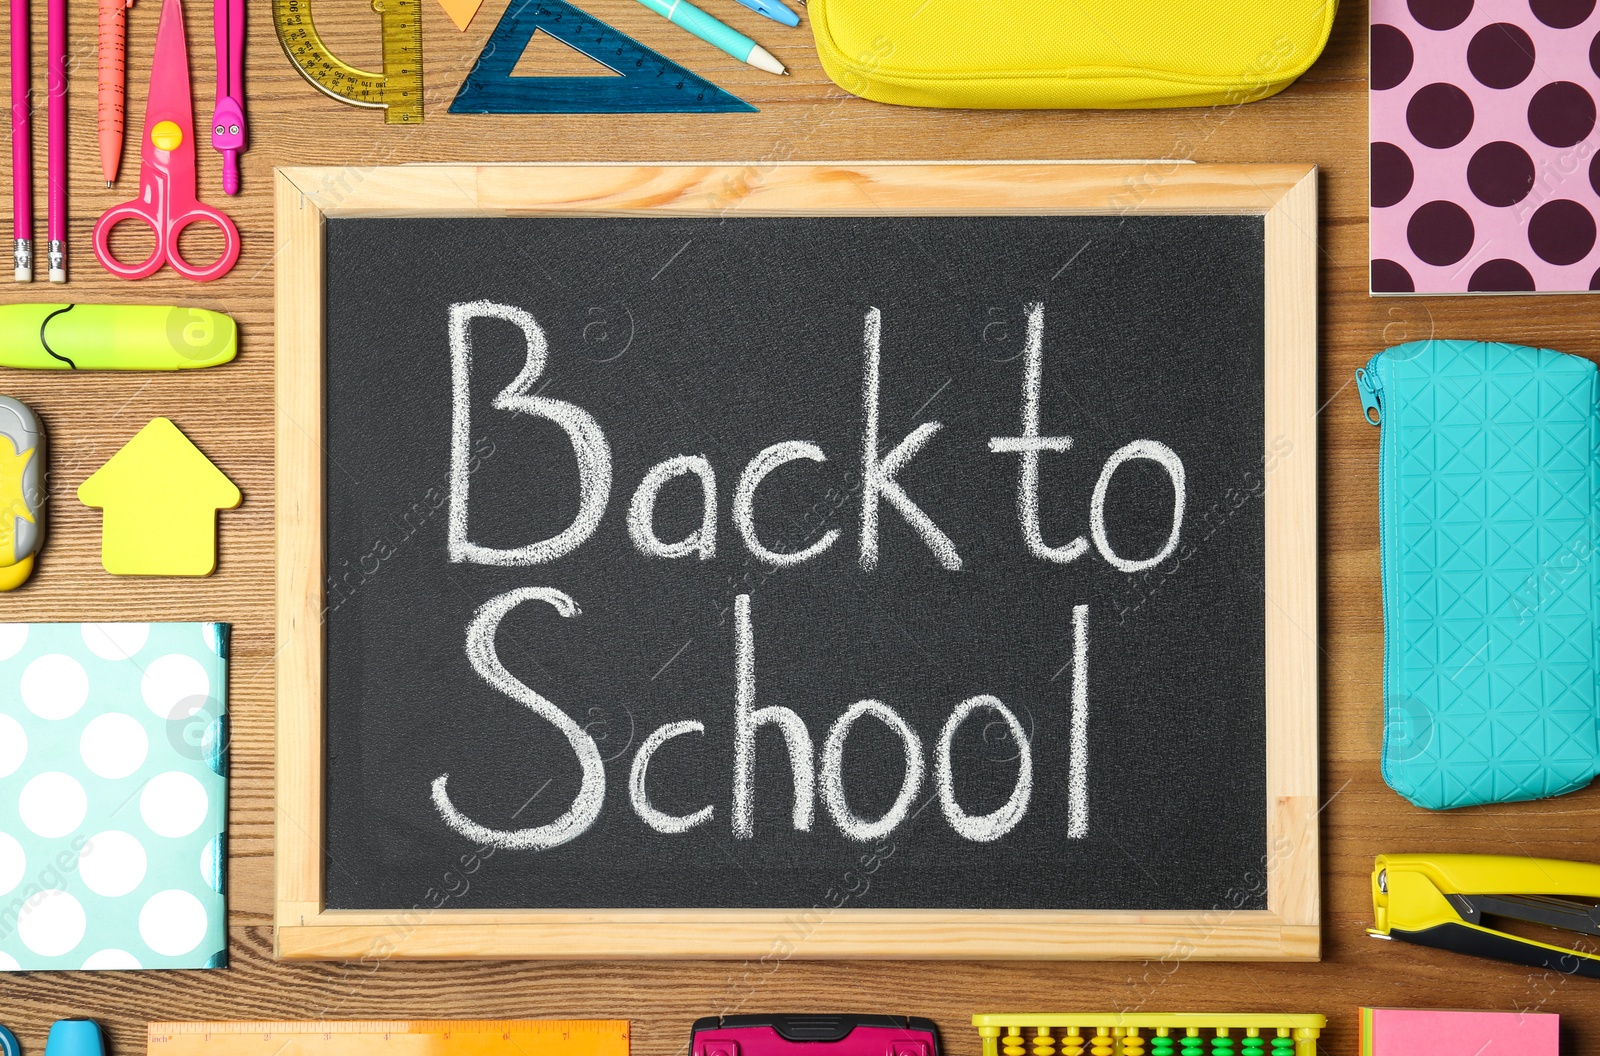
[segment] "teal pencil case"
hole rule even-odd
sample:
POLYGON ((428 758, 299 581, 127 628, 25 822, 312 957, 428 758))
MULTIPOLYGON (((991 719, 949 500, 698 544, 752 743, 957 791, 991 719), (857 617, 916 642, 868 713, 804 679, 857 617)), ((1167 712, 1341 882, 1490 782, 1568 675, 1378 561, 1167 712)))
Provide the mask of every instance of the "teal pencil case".
POLYGON ((1595 363, 1559 352, 1500 343, 1435 340, 1400 345, 1380 352, 1356 376, 1366 419, 1380 428, 1379 508, 1384 627, 1384 731, 1381 772, 1389 786, 1416 805, 1433 809, 1544 798, 1582 788, 1600 771, 1597 574, 1600 546, 1600 394, 1595 363))

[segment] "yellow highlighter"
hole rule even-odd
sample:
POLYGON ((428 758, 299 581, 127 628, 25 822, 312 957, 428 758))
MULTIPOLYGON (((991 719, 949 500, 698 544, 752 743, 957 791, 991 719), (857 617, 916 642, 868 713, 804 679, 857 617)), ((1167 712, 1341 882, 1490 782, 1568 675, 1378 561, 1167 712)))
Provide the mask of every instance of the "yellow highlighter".
POLYGON ((9 591, 23 584, 31 574, 44 531, 45 463, 44 432, 35 414, 22 403, 9 397, 0 396, 0 476, 0 591, 9 591))
POLYGON ((0 367, 72 370, 137 370, 168 371, 209 367, 232 361, 238 348, 235 321, 226 314, 198 308, 148 305, 16 304, 0 306, 0 367))
POLYGON ((1445 854, 1398 854, 1377 856, 1372 879, 1375 925, 1367 931, 1374 938, 1395 939, 1425 946, 1600 979, 1600 910, 1593 903, 1600 898, 1600 865, 1559 860, 1506 856, 1445 854), (1514 921, 1557 929, 1572 935, 1571 947, 1496 930, 1495 920, 1514 921))

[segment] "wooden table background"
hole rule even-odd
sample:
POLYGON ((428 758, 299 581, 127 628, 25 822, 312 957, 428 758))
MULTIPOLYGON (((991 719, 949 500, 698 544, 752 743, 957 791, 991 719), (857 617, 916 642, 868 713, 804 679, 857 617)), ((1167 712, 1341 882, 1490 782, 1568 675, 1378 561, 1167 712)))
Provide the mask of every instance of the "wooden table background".
MULTIPOLYGON (((1499 852, 1597 860, 1600 788, 1542 802, 1431 815, 1407 806, 1379 778, 1381 640, 1375 486, 1377 431, 1363 423, 1351 373, 1381 347, 1428 336, 1513 340, 1600 358, 1594 301, 1579 297, 1371 299, 1366 292, 1366 4, 1346 2, 1322 60, 1281 96, 1241 107, 1135 112, 947 112, 886 107, 848 97, 821 73, 806 28, 788 31, 726 0, 706 0, 716 14, 761 40, 793 69, 785 79, 747 69, 626 0, 586 0, 585 9, 758 105, 759 115, 449 116, 445 108, 505 6, 488 0, 469 33, 459 34, 432 0, 424 0, 428 115, 420 127, 385 127, 378 113, 341 106, 317 93, 289 67, 276 41, 267 0, 251 3, 247 85, 252 148, 245 156, 242 197, 222 200, 219 157, 200 134, 202 197, 230 211, 243 233, 244 253, 228 278, 205 287, 164 275, 131 286, 108 277, 91 257, 90 231, 101 210, 135 192, 145 84, 160 4, 147 0, 131 10, 129 132, 121 182, 108 192, 100 176, 95 124, 95 4, 73 0, 71 28, 71 285, 0 286, 0 299, 186 303, 233 313, 244 337, 236 364, 184 376, 6 373, 3 388, 44 415, 52 444, 48 543, 31 585, 0 600, 0 620, 220 619, 233 622, 230 969, 218 972, 35 974, 0 979, 0 1016, 37 1056, 53 1019, 88 1015, 108 1025, 118 1056, 140 1052, 146 1019, 428 1017, 615 1017, 633 1020, 635 1052, 653 1056, 682 1052, 694 1017, 730 1011, 855 1010, 932 1015, 953 1054, 976 1054, 973 1012, 1033 1010, 1239 1010, 1321 1012, 1331 1019, 1324 1052, 1354 1054, 1359 1004, 1559 1011, 1567 1053, 1600 1051, 1600 983, 1369 940, 1368 872, 1378 851, 1499 852), (1313 162, 1321 166, 1322 627, 1324 960, 1321 964, 1089 963, 476 963, 280 964, 272 960, 273 826, 273 234, 271 168, 281 164, 377 165, 418 161, 657 160, 777 161, 894 159, 1177 158, 1224 162, 1313 162), (210 579, 115 579, 98 567, 99 514, 76 503, 76 486, 149 419, 169 415, 242 487, 244 506, 221 515, 221 569, 210 579)), ((377 19, 364 0, 319 0, 319 25, 337 54, 358 66, 377 67, 377 19)), ((196 106, 202 128, 214 102, 210 4, 189 0, 188 23, 196 106)), ((44 213, 43 7, 35 0, 36 202, 44 213)))

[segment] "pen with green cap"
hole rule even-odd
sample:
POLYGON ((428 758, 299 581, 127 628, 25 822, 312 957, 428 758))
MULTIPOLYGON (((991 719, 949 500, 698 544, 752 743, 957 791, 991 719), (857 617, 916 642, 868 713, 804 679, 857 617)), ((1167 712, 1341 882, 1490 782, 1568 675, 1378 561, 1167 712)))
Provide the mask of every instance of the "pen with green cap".
POLYGON ((232 361, 238 348, 235 321, 226 314, 198 308, 146 305, 15 304, 0 306, 0 367, 75 370, 179 370, 209 367, 232 361))

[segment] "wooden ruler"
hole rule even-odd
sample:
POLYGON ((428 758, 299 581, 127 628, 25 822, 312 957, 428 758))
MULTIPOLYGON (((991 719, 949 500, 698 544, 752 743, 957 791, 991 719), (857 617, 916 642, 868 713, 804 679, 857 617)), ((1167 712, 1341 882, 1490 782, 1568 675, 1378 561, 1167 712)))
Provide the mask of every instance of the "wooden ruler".
POLYGON ((272 0, 273 21, 281 44, 289 60, 309 82, 331 97, 354 106, 385 108, 385 123, 416 124, 423 120, 423 81, 421 0, 374 0, 370 7, 381 16, 382 72, 371 72, 354 67, 333 56, 321 39, 312 21, 311 0, 272 0))
POLYGON ((624 1020, 409 1020, 405 1021, 301 1021, 152 1022, 147 1027, 147 1056, 629 1056, 629 1022, 624 1020))

